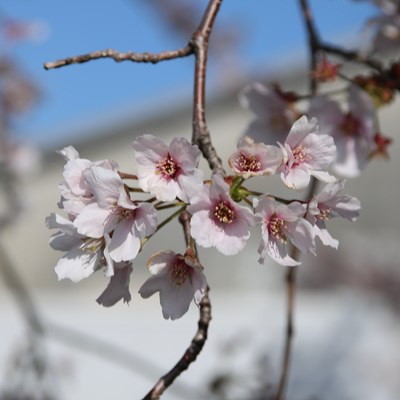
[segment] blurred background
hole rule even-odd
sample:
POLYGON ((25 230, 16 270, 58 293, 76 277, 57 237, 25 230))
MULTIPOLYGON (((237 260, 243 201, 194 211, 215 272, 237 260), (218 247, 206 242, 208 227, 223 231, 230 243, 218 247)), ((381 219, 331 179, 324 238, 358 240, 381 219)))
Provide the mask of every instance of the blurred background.
MULTIPOLYGON (((184 46, 197 25, 207 1, 194 0, 132 0, 96 1, 4 0, 0 6, 0 191, 0 399, 77 399, 140 398, 181 355, 195 332, 199 312, 193 304, 186 316, 175 322, 163 320, 157 296, 145 301, 136 293, 148 275, 146 260, 154 251, 162 249, 184 250, 180 227, 177 222, 160 231, 135 261, 131 285, 132 300, 129 306, 119 303, 108 310, 94 302, 109 280, 100 272, 79 283, 58 281, 53 269, 60 255, 48 247, 49 232, 43 221, 52 212, 56 212, 64 161, 54 151, 72 143, 84 159, 116 159, 123 171, 135 173, 130 143, 141 134, 154 134, 168 142, 175 136, 191 137, 192 57, 148 66, 102 60, 45 72, 42 63, 106 48, 122 51, 155 52, 184 46)), ((398 249, 400 242, 399 184, 400 146, 397 139, 399 100, 379 111, 381 131, 394 138, 389 161, 378 160, 371 163, 360 178, 347 183, 346 192, 361 199, 362 212, 357 222, 331 221, 329 231, 341 242, 337 251, 318 246, 318 258, 305 257, 299 272, 295 344, 287 399, 394 400, 400 398, 400 275, 398 249)), ((256 251, 261 234, 255 231, 245 250, 234 257, 224 257, 213 249, 200 252, 211 289, 213 316, 207 344, 198 359, 163 398, 168 399, 268 399, 277 381, 284 338, 285 307, 284 268, 269 261, 260 267, 256 251)), ((211 41, 207 96, 207 118, 216 148, 225 160, 235 151, 237 140, 253 117, 240 107, 236 96, 248 82, 279 82, 285 89, 306 92, 308 81, 306 36, 297 2, 247 2, 232 0, 223 3, 211 41)), ((364 23, 381 12, 371 1, 315 0, 310 2, 322 38, 343 46, 366 49, 369 36, 364 23)), ((285 196, 279 180, 273 177, 263 184, 265 191, 285 196)), ((399 55, 396 46, 390 52, 399 55)), ((206 163, 201 165, 208 176, 206 163)))

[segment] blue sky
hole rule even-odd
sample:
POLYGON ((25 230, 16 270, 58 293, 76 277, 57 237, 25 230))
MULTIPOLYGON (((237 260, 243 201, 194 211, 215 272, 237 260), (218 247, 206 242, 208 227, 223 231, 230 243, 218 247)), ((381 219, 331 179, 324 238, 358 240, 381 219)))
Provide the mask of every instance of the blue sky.
MULTIPOLYGON (((169 30, 152 7, 143 0, 71 0, 65 1, 43 0, 2 0, 1 10, 11 17, 24 21, 39 21, 46 25, 47 39, 36 42, 24 42, 11 50, 26 72, 41 88, 42 97, 38 105, 14 125, 17 132, 31 141, 47 147, 64 141, 65 127, 79 125, 129 106, 151 105, 152 100, 162 95, 167 97, 180 90, 190 92, 192 84, 192 59, 177 60, 156 65, 141 65, 129 63, 117 64, 110 60, 101 60, 50 71, 43 70, 43 62, 110 47, 122 51, 158 51, 180 47, 187 43, 182 37, 169 30)), ((217 23, 234 24, 243 34, 244 39, 237 50, 240 68, 246 71, 268 69, 268 65, 276 65, 276 60, 289 53, 306 51, 304 30, 302 24, 297 0, 224 0, 217 23)), ((361 35, 365 20, 374 14, 374 8, 366 2, 356 2, 349 0, 313 0, 311 4, 322 38, 332 42, 361 35)), ((218 76, 211 63, 210 85, 218 76)), ((206 0, 186 0, 202 3, 206 4, 206 0)))

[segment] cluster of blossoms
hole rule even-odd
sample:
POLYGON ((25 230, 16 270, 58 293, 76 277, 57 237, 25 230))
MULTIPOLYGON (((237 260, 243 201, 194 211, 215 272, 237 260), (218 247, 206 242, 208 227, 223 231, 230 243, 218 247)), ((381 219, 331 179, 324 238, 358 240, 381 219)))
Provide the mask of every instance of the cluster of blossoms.
MULTIPOLYGON (((392 142, 379 132, 375 105, 370 96, 366 91, 355 85, 351 85, 348 91, 347 101, 339 102, 325 95, 314 96, 309 103, 307 115, 318 119, 320 132, 332 138, 337 150, 331 165, 332 169, 336 176, 343 178, 353 178, 360 175, 371 157, 378 155, 388 156, 386 147, 392 142)), ((300 113, 296 108, 293 94, 286 95, 275 87, 267 88, 258 83, 254 83, 245 88, 241 94, 240 98, 242 106, 250 110, 256 116, 247 129, 246 134, 259 141, 270 143, 271 139, 282 143, 285 138, 285 130, 289 124, 293 124, 300 113), (272 137, 270 131, 277 133, 272 137)))
MULTIPOLYGON (((133 144, 133 155, 137 165, 137 175, 123 173, 116 162, 107 160, 93 162, 82 158, 72 146, 59 151, 65 159, 64 180, 60 183, 61 199, 58 206, 66 212, 66 218, 54 213, 47 218, 47 227, 58 230, 50 239, 50 246, 65 253, 55 267, 59 279, 68 278, 76 282, 91 275, 96 270, 103 269, 111 282, 96 301, 105 306, 111 306, 121 299, 130 302, 129 282, 133 261, 148 240, 165 224, 184 212, 190 214, 190 236, 183 255, 170 250, 158 252, 150 257, 148 264, 151 276, 138 291, 144 299, 159 291, 163 317, 174 319, 181 317, 188 309, 192 300, 199 305, 207 286, 204 270, 198 259, 195 244, 207 248, 212 246, 225 255, 235 255, 245 247, 253 227, 257 225, 261 227, 261 241, 258 249, 260 264, 268 256, 280 265, 293 266, 300 263, 290 255, 290 244, 302 252, 316 254, 315 237, 319 238, 323 244, 337 248, 338 242, 328 233, 325 223, 333 217, 342 217, 355 221, 361 206, 356 198, 341 194, 345 180, 338 180, 329 171, 331 164, 341 160, 336 151, 344 146, 334 136, 341 128, 321 134, 316 118, 302 116, 290 126, 284 138, 273 144, 258 143, 248 135, 239 140, 236 152, 227 160, 234 174, 226 177, 215 173, 209 180, 204 180, 202 171, 198 169, 200 154, 198 147, 181 138, 174 138, 169 146, 156 137, 148 135, 138 137, 133 144), (307 201, 280 199, 271 195, 252 191, 242 185, 253 176, 269 176, 277 173, 288 188, 303 189, 308 186, 312 177, 327 184, 323 190, 307 201), (178 209, 163 222, 158 221, 157 210, 178 209), (126 180, 137 181, 137 187, 130 186, 126 180)), ((254 107, 258 104, 252 97, 254 93, 260 98, 269 92, 258 84, 242 95, 254 107)), ((364 118, 358 125, 354 122, 353 127, 362 131, 370 123, 364 118)), ((349 116, 337 110, 345 121, 350 120, 349 116)), ((359 108, 355 107, 353 120, 357 118, 359 108)))

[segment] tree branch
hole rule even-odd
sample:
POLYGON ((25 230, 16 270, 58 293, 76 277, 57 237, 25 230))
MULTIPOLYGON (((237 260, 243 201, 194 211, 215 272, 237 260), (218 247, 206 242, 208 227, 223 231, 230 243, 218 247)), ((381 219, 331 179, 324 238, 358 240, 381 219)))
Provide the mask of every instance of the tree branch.
POLYGON ((193 49, 190 44, 185 47, 175 50, 168 50, 157 53, 143 52, 145 53, 129 52, 124 53, 111 49, 107 49, 76 56, 66 58, 43 64, 46 70, 58 68, 74 64, 79 64, 103 58, 110 58, 117 62, 128 61, 139 63, 150 63, 155 64, 159 62, 178 58, 182 58, 193 54, 193 49))
POLYGON ((215 149, 212 143, 210 133, 207 126, 205 114, 206 105, 205 97, 206 75, 209 39, 215 20, 217 14, 219 10, 222 0, 210 0, 206 11, 198 28, 192 36, 190 43, 194 51, 196 60, 195 64, 194 93, 193 116, 193 126, 192 143, 198 145, 203 155, 208 162, 210 167, 215 173, 220 173, 225 176, 225 172, 222 166, 222 162, 215 149))

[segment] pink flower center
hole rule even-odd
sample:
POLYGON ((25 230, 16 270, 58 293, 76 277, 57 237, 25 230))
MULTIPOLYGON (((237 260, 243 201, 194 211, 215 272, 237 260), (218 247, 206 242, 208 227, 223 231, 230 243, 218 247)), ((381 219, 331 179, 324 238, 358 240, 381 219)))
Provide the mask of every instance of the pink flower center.
POLYGON ((352 137, 357 137, 361 136, 361 121, 350 112, 348 112, 343 118, 340 124, 340 128, 343 133, 347 136, 352 137))
POLYGON ((124 220, 131 219, 135 218, 135 214, 136 210, 134 209, 129 209, 121 207, 117 207, 114 209, 114 213, 117 214, 120 220, 124 220))
POLYGON ((236 162, 239 170, 244 171, 251 171, 256 172, 260 170, 261 168, 261 162, 257 160, 258 159, 254 156, 250 156, 252 155, 247 156, 241 153, 239 157, 237 158, 236 162))
POLYGON ((220 201, 216 206, 214 210, 214 216, 219 223, 228 224, 232 223, 235 218, 235 213, 231 206, 226 202, 224 201, 220 201))
POLYGON ((158 172, 162 174, 164 178, 166 178, 173 179, 176 175, 179 169, 178 165, 176 163, 169 153, 168 153, 166 157, 158 162, 156 167, 158 172))
POLYGON ((294 158, 293 165, 293 166, 297 166, 309 161, 313 158, 311 156, 306 150, 308 149, 301 145, 298 145, 292 152, 294 158))
POLYGON ((283 219, 278 217, 277 215, 273 215, 271 219, 269 220, 268 225, 268 231, 271 236, 282 243, 286 243, 287 241, 285 231, 287 228, 283 219))
POLYGON ((169 271, 171 281, 177 286, 182 286, 185 282, 188 277, 191 276, 192 272, 193 272, 193 268, 187 265, 184 259, 178 258, 171 268, 170 269, 170 273, 169 271))

